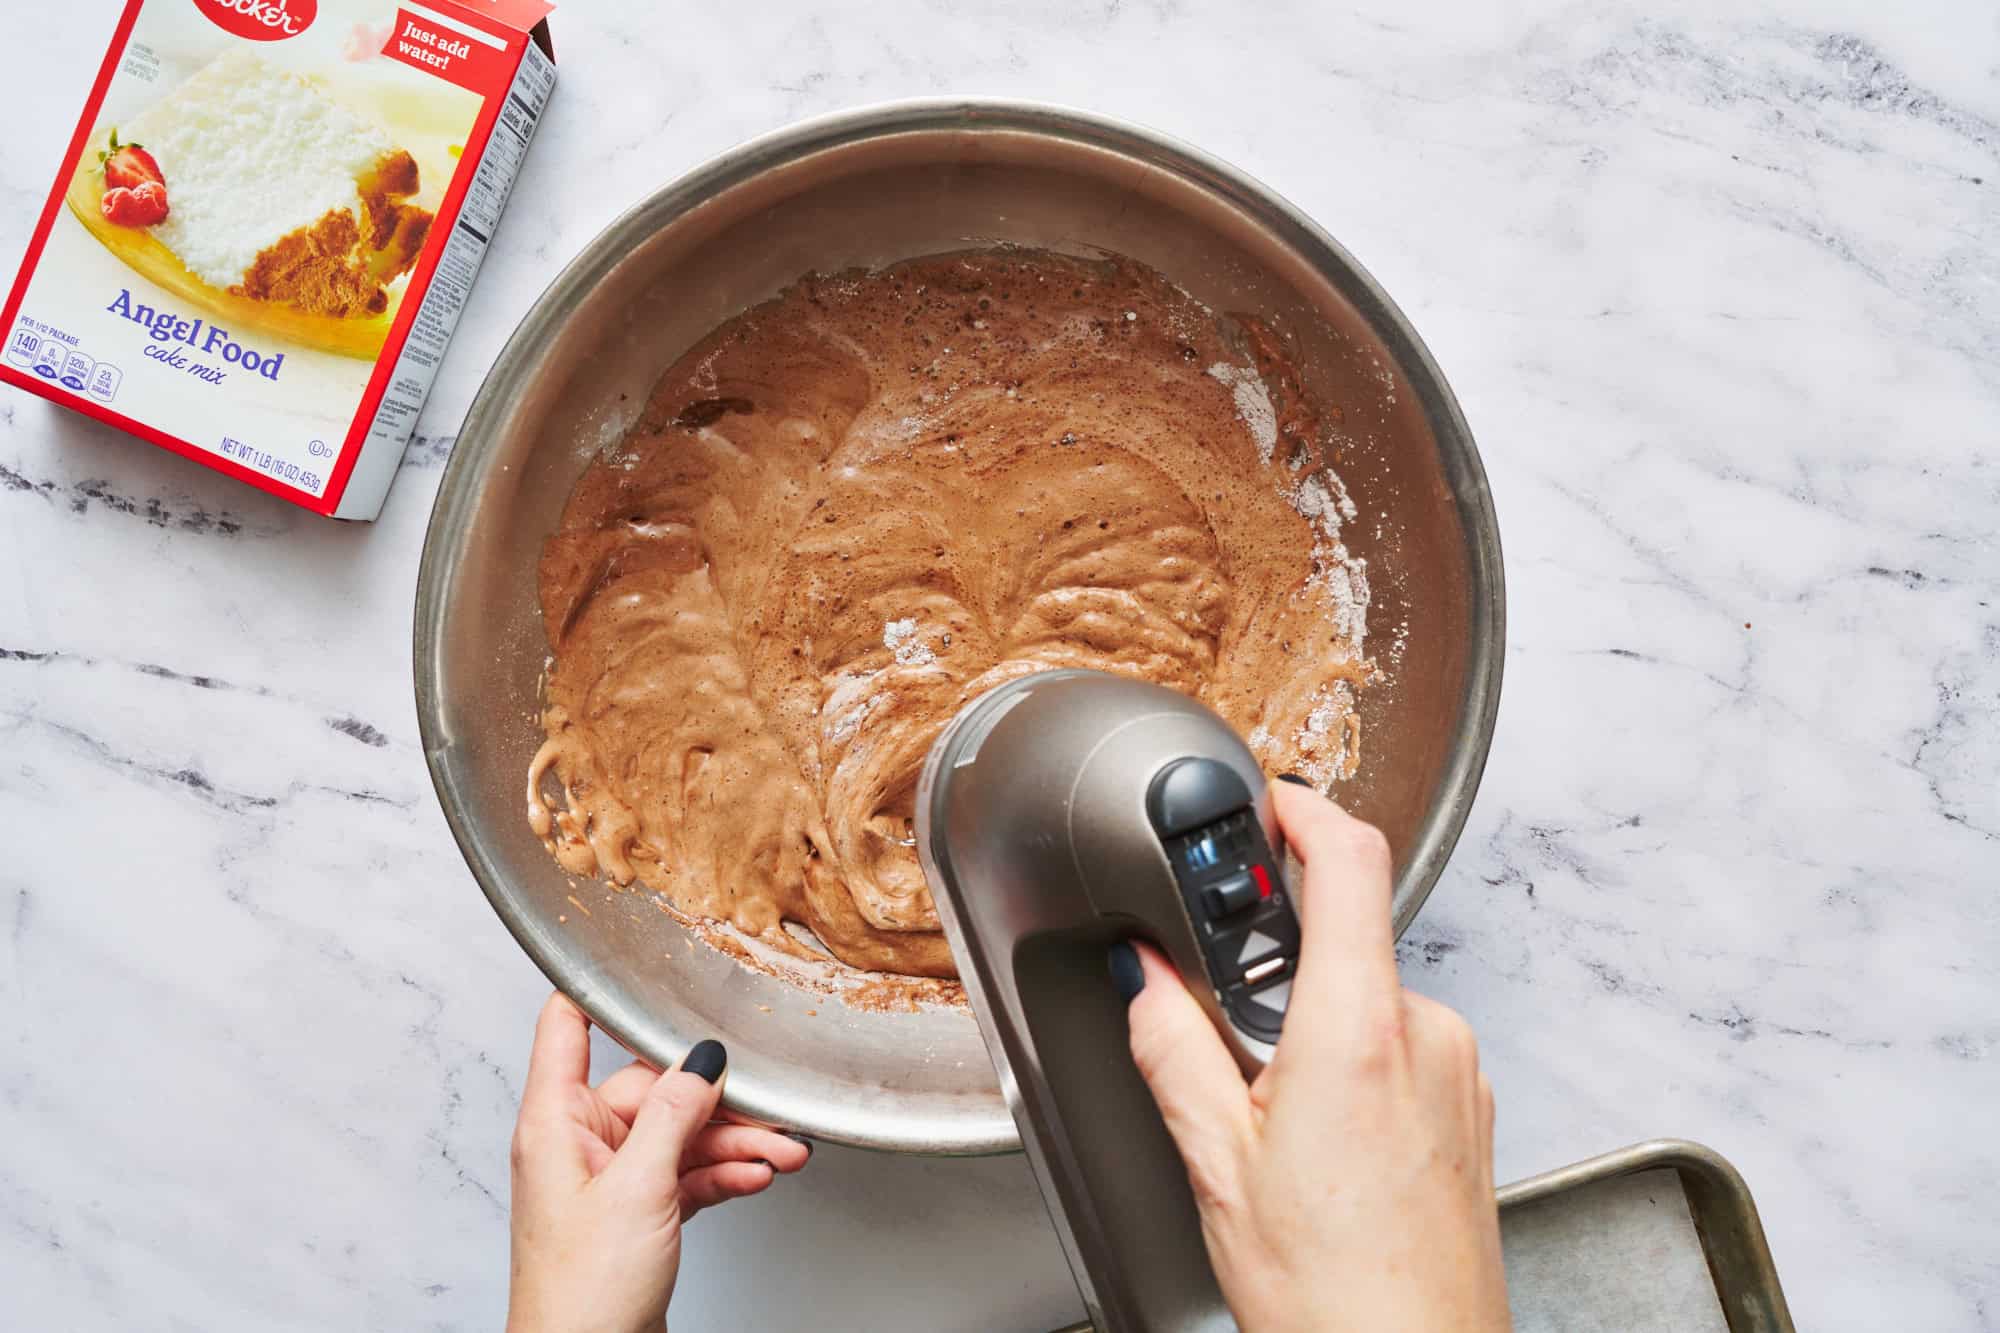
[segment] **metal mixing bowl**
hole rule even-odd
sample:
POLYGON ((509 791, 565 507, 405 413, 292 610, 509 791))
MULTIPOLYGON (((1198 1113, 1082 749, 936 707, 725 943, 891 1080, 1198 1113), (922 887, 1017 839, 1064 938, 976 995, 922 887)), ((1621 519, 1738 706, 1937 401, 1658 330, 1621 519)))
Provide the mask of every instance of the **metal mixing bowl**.
POLYGON ((869 1012, 808 997, 696 940, 641 892, 613 895, 589 886, 589 916, 569 904, 573 886, 527 827, 524 777, 539 742, 538 687, 547 652, 536 601, 537 556, 580 472, 628 426, 664 368, 714 326, 811 270, 832 271, 1002 241, 1079 253, 1113 251, 1155 267, 1218 312, 1254 312, 1294 335, 1308 390, 1345 413, 1337 466, 1365 513, 1347 534, 1374 585, 1370 643, 1388 681, 1363 693, 1364 761, 1340 799, 1387 830, 1399 856, 1394 912, 1400 934, 1438 877, 1473 799, 1495 721, 1503 644, 1502 568, 1494 511, 1470 432, 1440 372, 1404 317, 1356 262, 1313 223, 1261 185, 1195 149, 1130 125, 1045 106, 952 100, 895 104, 813 121, 746 144, 658 192, 618 219, 557 277, 507 344, 471 408, 440 486, 420 565, 413 646, 417 705, 426 755, 449 826, 494 909, 542 970, 626 1048, 664 1065, 704 1035, 724 1039, 732 1055, 728 1099, 739 1113, 837 1142, 910 1152, 977 1153, 1016 1149, 1019 1140, 970 1014, 961 1011, 869 1012))

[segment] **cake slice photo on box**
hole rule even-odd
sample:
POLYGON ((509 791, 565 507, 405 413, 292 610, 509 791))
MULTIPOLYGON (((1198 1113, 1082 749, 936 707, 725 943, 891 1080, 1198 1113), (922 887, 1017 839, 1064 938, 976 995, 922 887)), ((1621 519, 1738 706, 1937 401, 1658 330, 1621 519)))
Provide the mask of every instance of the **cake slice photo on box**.
POLYGON ((407 276, 423 250, 435 213, 415 202, 425 182, 418 158, 388 127, 335 97, 322 82, 239 48, 224 52, 135 116, 99 128, 76 165, 66 199, 72 213, 107 249, 154 285, 224 321, 335 354, 372 359, 383 349, 407 276))

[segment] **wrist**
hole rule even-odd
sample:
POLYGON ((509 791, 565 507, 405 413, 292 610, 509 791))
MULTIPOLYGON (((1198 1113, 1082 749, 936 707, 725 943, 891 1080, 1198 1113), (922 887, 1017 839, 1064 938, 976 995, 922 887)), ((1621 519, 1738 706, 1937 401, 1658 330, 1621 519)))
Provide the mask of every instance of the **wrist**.
POLYGON ((571 1311, 566 1316, 552 1312, 535 1310, 531 1303, 512 1300, 503 1333, 667 1333, 665 1315, 627 1320, 606 1321, 585 1310, 571 1311))

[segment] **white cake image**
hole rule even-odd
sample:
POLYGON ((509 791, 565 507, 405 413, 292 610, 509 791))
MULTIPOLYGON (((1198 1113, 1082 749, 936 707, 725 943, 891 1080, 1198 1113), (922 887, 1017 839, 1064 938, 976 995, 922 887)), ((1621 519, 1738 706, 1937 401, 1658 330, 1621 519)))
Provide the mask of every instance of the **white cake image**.
POLYGON ((123 141, 142 145, 158 161, 170 202, 169 216, 147 229, 197 278, 220 291, 321 316, 353 317, 380 315, 391 302, 386 286, 412 268, 429 230, 433 215, 408 203, 418 190, 418 163, 381 128, 332 98, 313 81, 239 49, 214 59, 157 103, 117 127, 123 141))

